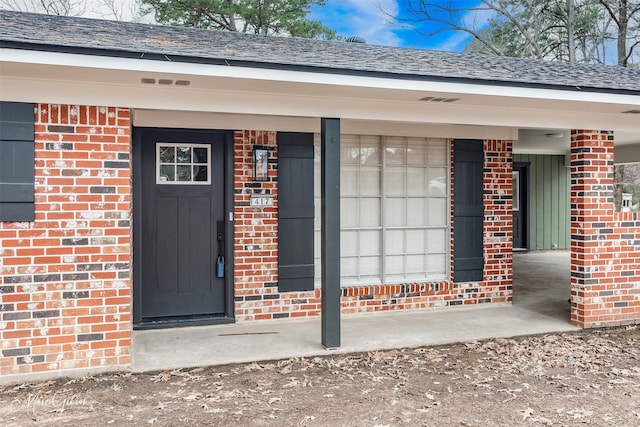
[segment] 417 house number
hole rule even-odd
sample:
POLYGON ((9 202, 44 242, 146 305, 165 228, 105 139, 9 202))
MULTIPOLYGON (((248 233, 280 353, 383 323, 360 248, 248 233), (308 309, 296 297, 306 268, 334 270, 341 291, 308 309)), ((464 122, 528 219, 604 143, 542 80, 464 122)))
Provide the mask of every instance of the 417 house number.
POLYGON ((250 199, 250 206, 253 207, 263 208, 266 207, 271 207, 274 205, 274 201, 272 196, 254 196, 252 195, 250 199))

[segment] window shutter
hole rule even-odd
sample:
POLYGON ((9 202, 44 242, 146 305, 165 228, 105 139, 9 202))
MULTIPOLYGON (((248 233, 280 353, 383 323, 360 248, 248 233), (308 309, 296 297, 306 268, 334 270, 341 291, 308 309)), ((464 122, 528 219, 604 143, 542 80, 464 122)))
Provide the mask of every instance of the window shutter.
POLYGON ((454 140, 454 147, 454 282, 479 281, 483 280, 483 223, 484 217, 483 194, 483 167, 484 157, 482 140, 454 140))
POLYGON ((279 278, 278 287, 280 292, 295 291, 308 291, 314 289, 314 161, 313 133, 298 133, 278 132, 278 270, 279 278))
POLYGON ((35 216, 34 197, 34 103, 0 102, 0 221, 34 221, 35 216))

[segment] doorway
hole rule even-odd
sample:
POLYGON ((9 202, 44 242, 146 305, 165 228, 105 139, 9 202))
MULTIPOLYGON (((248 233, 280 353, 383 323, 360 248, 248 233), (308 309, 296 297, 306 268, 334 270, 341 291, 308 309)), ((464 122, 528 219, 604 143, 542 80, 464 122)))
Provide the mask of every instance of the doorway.
POLYGON ((229 322, 233 320, 233 264, 232 205, 233 137, 229 132, 176 129, 138 128, 134 130, 134 324, 137 329, 229 322))
POLYGON ((529 165, 526 163, 514 163, 513 168, 512 194, 513 198, 513 250, 518 251, 528 251, 528 169, 529 165))

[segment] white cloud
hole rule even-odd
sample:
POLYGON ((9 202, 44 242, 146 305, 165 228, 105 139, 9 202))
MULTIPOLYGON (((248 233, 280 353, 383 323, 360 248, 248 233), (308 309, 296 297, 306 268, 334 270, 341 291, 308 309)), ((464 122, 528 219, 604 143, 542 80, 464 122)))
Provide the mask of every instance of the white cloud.
POLYGON ((394 0, 328 0, 325 6, 314 8, 309 18, 321 21, 324 25, 337 31, 339 35, 346 37, 353 36, 363 37, 369 44, 389 45, 394 46, 402 44, 402 39, 394 32, 394 28, 391 24, 391 19, 385 12, 393 16, 398 13, 398 2, 394 0))

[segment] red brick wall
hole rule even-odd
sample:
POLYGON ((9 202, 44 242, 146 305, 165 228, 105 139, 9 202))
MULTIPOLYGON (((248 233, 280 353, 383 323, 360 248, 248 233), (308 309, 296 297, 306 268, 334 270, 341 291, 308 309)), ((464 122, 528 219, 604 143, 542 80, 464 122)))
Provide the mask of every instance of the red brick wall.
POLYGON ((0 222, 0 308, 2 316, 0 323, 1 342, 0 375, 8 375, 82 368, 111 368, 130 364, 131 326, 131 215, 130 123, 129 110, 111 107, 35 104, 35 222, 0 222))
POLYGON ((277 286, 278 277, 277 226, 277 149, 276 132, 244 131, 235 133, 234 151, 235 155, 235 177, 234 181, 235 201, 234 219, 235 245, 235 317, 238 322, 269 319, 312 316, 320 314, 320 291, 279 293, 277 286), (268 169, 269 181, 254 182, 252 178, 253 174, 252 152, 254 144, 269 147, 269 164, 268 169), (251 194, 273 195, 274 199, 274 206, 269 208, 253 208, 249 206, 251 194))
POLYGON ((614 137, 612 131, 574 130, 571 136, 571 298, 572 305, 571 320, 573 324, 584 328, 640 323, 640 218, 638 213, 625 213, 615 212, 613 199, 614 169, 613 165, 614 137))

